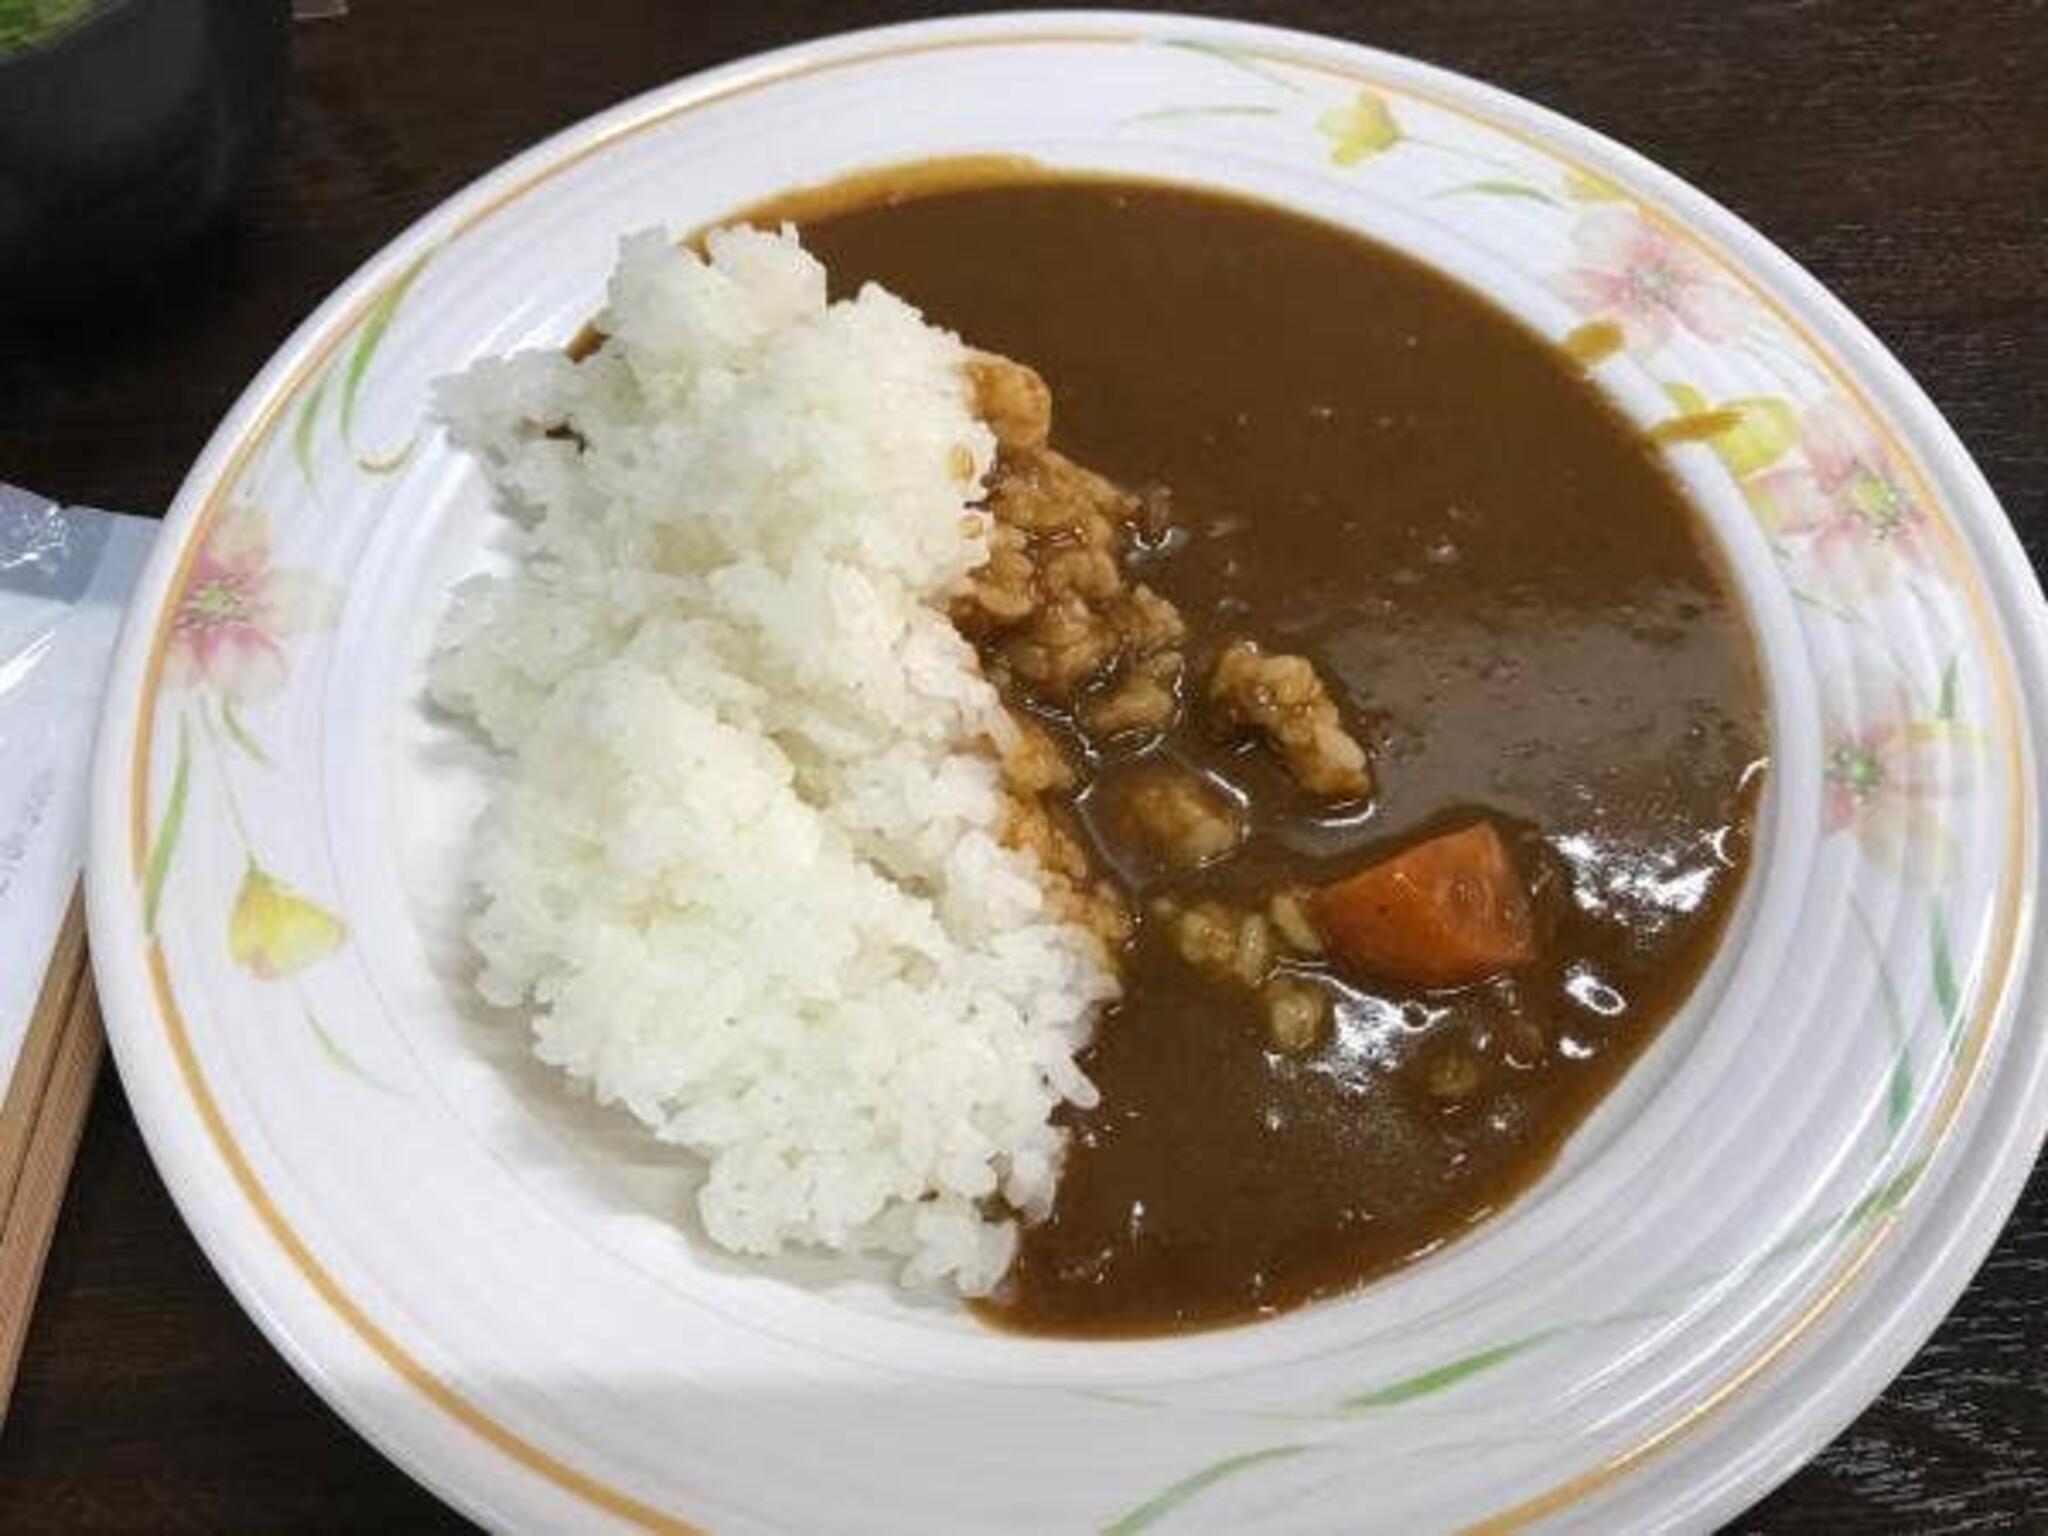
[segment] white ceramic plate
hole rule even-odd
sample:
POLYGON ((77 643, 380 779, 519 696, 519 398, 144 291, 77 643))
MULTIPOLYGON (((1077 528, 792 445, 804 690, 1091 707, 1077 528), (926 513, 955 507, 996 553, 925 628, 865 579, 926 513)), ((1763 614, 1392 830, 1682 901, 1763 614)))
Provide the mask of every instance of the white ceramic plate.
POLYGON ((306 322, 246 392, 191 472, 137 600, 98 744, 91 937, 126 1087, 171 1191, 230 1286, 306 1379, 391 1457, 485 1524, 506 1530, 947 1531, 1706 1529, 1787 1473, 1877 1392, 1956 1297, 2020 1189, 2048 1116, 2036 944, 2044 663, 2041 597, 1997 504, 1946 426, 1877 342, 1780 252, 1698 193, 1610 142, 1526 103, 1429 67, 1304 35, 1167 17, 1070 15, 953 21, 809 44, 678 83, 564 133, 453 198, 378 256, 306 322), (768 194, 876 164, 988 151, 1237 189, 1344 223, 1437 263, 1554 337, 1611 320, 1628 344, 1595 372, 1645 426, 1684 414, 1711 437, 1669 451, 1734 565, 1765 645, 1775 756, 1753 875, 1725 950, 1697 996, 1534 1193, 1450 1249, 1354 1296, 1257 1326, 1176 1340, 1081 1345, 1005 1337, 857 1278, 753 1273, 711 1256, 679 1226, 689 1168, 525 1061, 521 1029, 475 1014, 450 916, 477 766, 419 711, 419 661, 450 581, 479 561, 490 525, 482 482, 424 420, 429 382, 483 352, 564 342, 594 309, 620 231, 698 226, 768 194))

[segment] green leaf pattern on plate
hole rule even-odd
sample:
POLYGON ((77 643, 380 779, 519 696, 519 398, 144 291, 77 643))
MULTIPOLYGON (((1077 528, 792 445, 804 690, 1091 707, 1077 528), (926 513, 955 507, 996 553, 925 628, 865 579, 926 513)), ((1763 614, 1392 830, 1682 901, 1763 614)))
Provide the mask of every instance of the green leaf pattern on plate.
POLYGON ((1442 1392, 1521 1355, 1552 1338, 1555 1330, 1543 1330, 1506 1343, 1483 1349, 1341 1401, 1338 1408, 1346 1412, 1358 1412, 1391 1407, 1442 1392))
POLYGON ((1960 1043, 1965 1014, 1944 912, 1938 901, 1930 907, 1930 954, 1931 982, 1941 1015, 1945 1048, 1952 1054, 1960 1043))
POLYGON ((417 434, 393 453, 380 457, 366 456, 355 446, 355 418, 362 387, 379 348, 406 295, 432 253, 417 258, 385 288, 372 305, 365 318, 347 362, 343 376, 339 415, 342 440, 361 468, 374 473, 387 473, 403 464, 413 449, 417 434))
POLYGON ((375 359, 409 292, 434 253, 430 251, 414 260, 374 297, 343 359, 324 368, 302 387, 303 396, 294 415, 291 443, 294 458, 308 487, 317 486, 319 431, 338 373, 339 379, 337 429, 341 445, 355 469, 382 476, 404 467, 418 443, 417 430, 396 448, 382 455, 367 453, 356 442, 357 415, 375 359))
POLYGON ((1245 103, 1216 103, 1212 104, 1163 108, 1136 114, 1125 121, 1132 123, 1159 122, 1200 118, 1237 117, 1256 118, 1278 116, 1279 109, 1271 106, 1245 103))
POLYGON ((1524 182, 1506 179, 1482 179, 1453 186, 1432 194, 1433 199, 1470 195, 1480 195, 1522 199, 1553 205, 1558 201, 1555 197, 1539 188, 1524 182))
POLYGON ((152 843, 145 868, 144 891, 145 928, 153 935, 156 929, 158 912, 167 876, 183 829, 190 784, 190 746, 188 722, 182 716, 179 723, 178 750, 166 807, 152 843))
POLYGON ((1235 1455, 1213 1463, 1176 1481, 1158 1493, 1101 1528, 1100 1536, 1136 1536, 1207 1489, 1224 1480, 1263 1465, 1304 1455, 1318 1449, 1314 1445, 1297 1443, 1271 1446, 1235 1455))
POLYGON ((316 487, 315 442, 318 424, 331 376, 330 372, 323 370, 306 391, 296 415, 292 441, 294 458, 308 486, 316 487))
POLYGON ((1292 94, 1303 94, 1303 88, 1280 70, 1248 51, 1205 40, 1171 38, 1162 40, 1162 46, 1206 56, 1220 61, 1292 94))
POLYGON ((238 706, 232 698, 223 698, 220 703, 220 717, 223 730, 229 740, 250 759, 266 767, 272 766, 271 759, 243 720, 238 706))

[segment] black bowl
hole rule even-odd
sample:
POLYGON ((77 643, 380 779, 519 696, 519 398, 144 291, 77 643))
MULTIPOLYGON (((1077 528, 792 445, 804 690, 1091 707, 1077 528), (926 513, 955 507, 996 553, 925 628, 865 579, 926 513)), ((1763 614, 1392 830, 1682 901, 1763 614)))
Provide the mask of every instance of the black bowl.
POLYGON ((86 293, 144 275, 202 233, 230 203, 274 126, 284 71, 289 0, 102 0, 84 18, 25 49, 0 57, 0 307, 86 293))

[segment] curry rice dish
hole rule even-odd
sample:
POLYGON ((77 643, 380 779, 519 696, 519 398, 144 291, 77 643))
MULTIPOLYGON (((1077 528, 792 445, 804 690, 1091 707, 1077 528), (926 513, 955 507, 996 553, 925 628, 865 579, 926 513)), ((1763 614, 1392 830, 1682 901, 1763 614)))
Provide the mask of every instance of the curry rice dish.
MULTIPOLYGON (((1753 643, 1726 570, 1660 455, 1561 351, 1457 283, 1365 238, 1261 204, 1159 184, 1007 174, 974 180, 868 178, 785 205, 837 296, 876 282, 958 337, 961 407, 987 435, 953 451, 975 540, 971 564, 923 598, 967 645, 1006 722, 987 728, 995 839, 1030 865, 1045 902, 1035 922, 1085 942, 1055 987, 1074 1015, 1056 1026, 1086 1087, 1060 1082, 1044 1094, 1046 1178, 907 1193, 910 1210, 970 1200, 989 1238, 977 1264, 937 1266, 1000 1327, 1069 1337, 1157 1333, 1246 1321, 1346 1290, 1447 1243, 1524 1190, 1690 992, 1741 887, 1767 743, 1753 643)), ((589 449, 571 410, 538 426, 574 454, 589 449)), ((579 368, 631 335, 613 306, 579 368)))

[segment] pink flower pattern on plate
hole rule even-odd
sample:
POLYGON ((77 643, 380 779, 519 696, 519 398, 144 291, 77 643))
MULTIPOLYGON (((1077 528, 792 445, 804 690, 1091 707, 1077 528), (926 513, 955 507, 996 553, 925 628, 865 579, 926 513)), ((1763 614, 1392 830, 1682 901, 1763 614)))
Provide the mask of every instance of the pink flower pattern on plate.
POLYGON ((209 688, 229 703, 244 704, 265 700, 280 691, 289 676, 289 661, 282 640, 290 634, 317 626, 326 617, 326 588, 303 574, 273 566, 268 515, 252 504, 237 503, 224 514, 198 550, 187 573, 175 613, 165 660, 165 678, 170 685, 209 688))
POLYGON ((1804 463, 1770 470, 1749 481, 1749 496, 1772 533, 1801 538, 1824 587, 1852 596, 1882 591, 1905 565, 1932 565, 1929 520, 1880 437, 1864 417, 1843 401, 1829 398, 1804 412, 1800 434, 1804 463))
POLYGON ((1626 207, 1601 207, 1577 219, 1572 236, 1579 263, 1558 281, 1565 299, 1585 313, 1616 320, 1632 350, 1650 351, 1663 344, 1678 327, 1711 341, 1739 335, 1749 319, 1749 304, 1740 291, 1723 279, 1709 263, 1626 207))
POLYGON ((1873 717, 1859 723, 1835 722, 1828 731, 1824 764, 1823 832, 1850 832, 1869 858, 1892 872, 1923 880, 1938 878, 1954 856, 1943 806, 1958 790, 1971 762, 1975 739, 1969 728, 1954 720, 1916 714, 1902 694, 1895 693, 1877 705, 1873 717))

